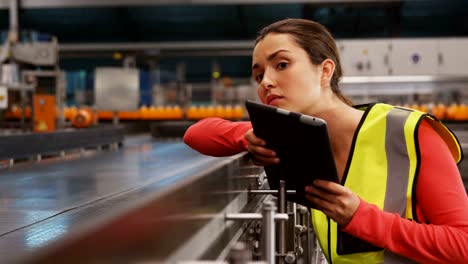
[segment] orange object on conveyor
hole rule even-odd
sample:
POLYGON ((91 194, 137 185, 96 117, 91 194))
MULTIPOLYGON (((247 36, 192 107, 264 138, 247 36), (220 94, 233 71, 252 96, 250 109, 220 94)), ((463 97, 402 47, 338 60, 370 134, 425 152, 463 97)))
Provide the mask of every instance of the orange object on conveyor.
POLYGON ((428 113, 428 108, 426 104, 421 104, 419 107, 419 109, 421 112, 428 113))
POLYGON ((232 119, 234 118, 234 114, 233 109, 231 105, 228 105, 224 107, 224 118, 228 119, 232 119))
POLYGON ((139 108, 140 115, 140 119, 144 120, 148 120, 150 116, 150 114, 149 110, 147 106, 143 106, 139 108))
POLYGON ((10 109, 6 111, 5 116, 8 119, 20 119, 21 115, 21 111, 20 107, 16 105, 12 105, 10 109))
POLYGON ((92 109, 93 108, 87 107, 83 107, 82 109, 86 111, 88 111, 91 116, 91 121, 93 125, 98 123, 98 117, 97 112, 92 109))
POLYGON ((455 120, 456 118, 456 117, 458 110, 458 106, 454 103, 452 104, 447 108, 446 112, 446 116, 447 120, 455 120))
POLYGON ((460 106, 459 104, 458 110, 456 114, 456 115, 455 119, 459 121, 467 120, 468 118, 468 106, 465 104, 461 104, 460 106))
POLYGON ((154 113, 154 119, 157 120, 161 120, 165 119, 166 115, 166 110, 164 106, 158 106, 154 109, 156 109, 154 113))
POLYGON ((154 117, 156 120, 160 120, 164 119, 165 115, 165 107, 161 106, 158 106, 154 109, 156 109, 154 113, 154 117))
POLYGON ((72 106, 65 110, 65 117, 67 120, 71 120, 74 115, 78 112, 78 109, 74 106, 72 106))
POLYGON ((182 119, 183 117, 183 112, 179 105, 173 107, 173 118, 176 119, 182 119))
POLYGON ((243 109, 240 105, 236 105, 233 110, 234 114, 234 118, 239 120, 243 119, 244 114, 243 109))
POLYGON ((80 109, 72 116, 71 121, 72 126, 76 128, 85 128, 91 126, 93 123, 94 115, 91 110, 85 109, 80 109))
POLYGON ((207 117, 214 117, 216 113, 216 112, 215 108, 211 105, 209 106, 208 106, 206 111, 207 117))
POLYGON ((31 118, 31 105, 30 107, 29 105, 25 107, 24 110, 24 117, 28 119, 31 118))
POLYGON ((202 105, 198 108, 198 118, 201 119, 208 117, 208 110, 206 106, 202 105))
POLYGON ((98 111, 98 119, 103 120, 112 120, 114 116, 114 112, 112 111, 98 111))
POLYGON ((196 107, 197 106, 190 106, 188 110, 187 109, 186 117, 190 120, 194 120, 198 118, 198 113, 197 113, 198 111, 196 107))
POLYGON ((151 120, 155 120, 157 117, 157 110, 155 106, 151 106, 148 108, 147 119, 151 120))
POLYGON ((133 113, 130 111, 122 111, 118 112, 118 118, 121 120, 129 120, 133 119, 133 113))
POLYGON ((446 109, 444 105, 442 104, 436 104, 438 105, 434 105, 431 111, 432 111, 432 115, 434 115, 437 119, 441 120, 445 120, 446 118, 446 109))
POLYGON ((410 105, 409 106, 410 110, 411 109, 420 111, 419 105, 417 104, 412 104, 410 105))
POLYGON ((219 105, 217 107, 216 105, 215 111, 216 111, 215 115, 220 118, 225 118, 225 110, 223 106, 219 105))

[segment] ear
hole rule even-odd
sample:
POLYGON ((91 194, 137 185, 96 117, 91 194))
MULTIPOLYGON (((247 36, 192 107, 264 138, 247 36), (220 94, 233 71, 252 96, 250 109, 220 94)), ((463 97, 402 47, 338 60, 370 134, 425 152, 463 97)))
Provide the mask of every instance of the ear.
POLYGON ((330 59, 325 59, 321 64, 322 70, 321 83, 323 87, 328 87, 330 84, 330 82, 334 73, 335 67, 335 63, 330 59))

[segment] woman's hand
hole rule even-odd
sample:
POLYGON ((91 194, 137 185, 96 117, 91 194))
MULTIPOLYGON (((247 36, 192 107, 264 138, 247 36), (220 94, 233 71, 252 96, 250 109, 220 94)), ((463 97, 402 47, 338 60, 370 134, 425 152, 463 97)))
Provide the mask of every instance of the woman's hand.
POLYGON ((321 180, 315 180, 314 185, 305 187, 306 197, 315 204, 317 209, 321 211, 336 222, 342 227, 345 227, 350 221, 359 206, 360 202, 359 197, 348 188, 333 182, 321 180))
POLYGON ((272 164, 279 163, 279 159, 274 151, 269 149, 265 148, 266 143, 261 139, 255 136, 252 128, 245 133, 244 137, 248 143, 248 150, 252 155, 252 160, 254 164, 260 166, 264 166, 272 164))

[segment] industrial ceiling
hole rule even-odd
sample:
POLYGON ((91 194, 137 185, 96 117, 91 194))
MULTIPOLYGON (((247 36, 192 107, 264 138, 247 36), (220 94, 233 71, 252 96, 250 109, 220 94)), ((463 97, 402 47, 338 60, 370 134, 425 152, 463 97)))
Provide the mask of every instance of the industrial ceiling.
MULTIPOLYGON (((72 1, 42 0, 26 1, 22 0, 20 6, 19 23, 22 28, 56 35, 61 43, 104 42, 138 42, 171 41, 224 40, 251 40, 260 28, 274 21, 288 17, 292 18, 301 17, 315 20, 327 26, 337 38, 456 36, 468 35, 468 1, 462 0, 444 1, 440 0, 386 1, 329 1, 254 1, 231 0, 227 1, 203 0, 143 1, 98 1, 76 0, 72 1), (210 2, 219 4, 205 4, 210 2), (281 2, 285 4, 271 4, 281 2)), ((8 6, 4 0, 0 6, 0 28, 8 29, 8 6)))
MULTIPOLYGON (((326 1, 230 0, 226 1, 214 0, 132 0, 103 0, 99 1, 85 0, 20 0, 19 23, 21 29, 32 30, 53 35, 58 38, 63 59, 86 53, 97 58, 99 53, 106 50, 110 52, 138 50, 158 56, 165 47, 176 49, 172 54, 176 53, 185 56, 183 50, 190 50, 199 56, 208 55, 193 47, 212 46, 204 49, 214 53, 210 56, 216 56, 215 47, 229 49, 233 56, 246 55, 235 51, 248 49, 258 30, 269 23, 286 18, 305 18, 317 21, 325 25, 337 39, 352 38, 430 37, 468 36, 468 0, 453 0, 449 1, 435 0, 381 1, 326 1)), ((9 29, 8 1, 0 1, 0 29, 9 29)), ((73 65, 65 61, 62 65, 78 68, 87 64, 83 59, 81 64, 75 60, 73 65)))

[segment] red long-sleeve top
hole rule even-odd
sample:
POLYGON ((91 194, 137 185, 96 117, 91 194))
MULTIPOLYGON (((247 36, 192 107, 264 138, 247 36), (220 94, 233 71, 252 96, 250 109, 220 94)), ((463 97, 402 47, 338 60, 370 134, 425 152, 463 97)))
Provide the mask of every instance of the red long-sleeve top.
MULTIPOLYGON (((346 232, 373 244, 422 263, 468 263, 468 200, 459 171, 445 143, 426 121, 423 121, 419 127, 418 134, 421 157, 421 162, 417 185, 416 197, 417 201, 416 209, 418 218, 422 223, 412 221, 402 218, 397 214, 382 211, 377 207, 362 200, 350 223, 342 230, 346 232)), ((245 132, 252 128, 250 122, 233 122, 218 118, 208 118, 198 122, 187 130, 183 141, 194 149, 204 154, 214 156, 227 156, 242 152, 247 150, 247 143, 244 138, 245 132)))

